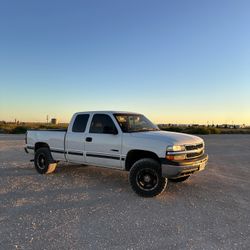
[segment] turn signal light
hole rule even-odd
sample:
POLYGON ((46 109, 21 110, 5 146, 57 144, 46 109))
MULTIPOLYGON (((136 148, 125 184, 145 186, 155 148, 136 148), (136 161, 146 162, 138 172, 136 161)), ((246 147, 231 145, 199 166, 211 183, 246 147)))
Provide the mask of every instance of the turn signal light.
POLYGON ((167 154, 166 159, 170 160, 174 160, 174 155, 168 155, 167 154))
POLYGON ((187 159, 186 158, 186 154, 182 154, 180 155, 166 155, 166 159, 168 160, 175 161, 179 161, 187 159))

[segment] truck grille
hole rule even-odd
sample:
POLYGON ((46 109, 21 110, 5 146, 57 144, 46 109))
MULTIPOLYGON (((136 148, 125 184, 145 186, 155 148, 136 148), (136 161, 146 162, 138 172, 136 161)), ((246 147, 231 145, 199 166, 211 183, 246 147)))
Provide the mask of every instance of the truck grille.
POLYGON ((201 144, 191 145, 186 145, 185 148, 187 152, 186 157, 186 159, 191 159, 199 157, 203 155, 204 153, 203 147, 204 147, 203 143, 199 143, 201 144), (189 153, 190 152, 187 151, 194 151, 189 153), (195 151, 197 152, 194 152, 195 151))
POLYGON ((192 150, 200 149, 203 148, 203 143, 199 143, 201 144, 193 145, 186 145, 185 148, 187 151, 192 150))
POLYGON ((203 149, 202 151, 193 153, 189 153, 186 155, 187 159, 194 158, 201 156, 204 152, 203 149))

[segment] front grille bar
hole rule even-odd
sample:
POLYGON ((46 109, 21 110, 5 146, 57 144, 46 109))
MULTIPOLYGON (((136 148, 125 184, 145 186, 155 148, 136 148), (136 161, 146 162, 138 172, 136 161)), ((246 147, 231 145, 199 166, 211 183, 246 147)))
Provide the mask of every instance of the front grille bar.
POLYGON ((203 148, 204 144, 203 146, 203 143, 199 143, 201 144, 193 145, 186 145, 185 148, 187 151, 200 149, 203 148))
POLYGON ((203 150, 199 152, 189 153, 188 152, 186 156, 189 160, 191 158, 195 158, 200 156, 205 152, 203 150))

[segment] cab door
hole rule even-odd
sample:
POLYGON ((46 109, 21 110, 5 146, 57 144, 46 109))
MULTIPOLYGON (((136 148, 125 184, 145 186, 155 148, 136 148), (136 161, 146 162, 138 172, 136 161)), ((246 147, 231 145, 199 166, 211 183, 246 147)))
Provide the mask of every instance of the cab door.
POLYGON ((80 114, 77 114, 74 118, 73 116, 72 120, 70 124, 74 124, 68 128, 68 132, 66 133, 65 144, 65 151, 67 161, 81 164, 86 163, 86 161, 84 151, 86 132, 86 127, 88 123, 89 117, 91 115, 84 113, 80 114))
POLYGON ((95 165, 99 166, 108 167, 121 168, 121 131, 120 134, 115 124, 113 119, 110 115, 106 114, 94 114, 90 125, 88 133, 86 133, 85 142, 85 152, 86 162, 91 165, 95 165))

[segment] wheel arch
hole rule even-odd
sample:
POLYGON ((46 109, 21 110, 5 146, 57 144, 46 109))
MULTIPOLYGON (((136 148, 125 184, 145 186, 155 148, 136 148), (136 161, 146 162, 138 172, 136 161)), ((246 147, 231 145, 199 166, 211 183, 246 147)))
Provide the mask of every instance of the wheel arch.
POLYGON ((50 149, 49 145, 47 143, 43 142, 37 142, 36 141, 34 150, 35 152, 40 148, 45 147, 49 149, 50 149))
POLYGON ((134 149, 136 150, 130 150, 127 154, 125 162, 125 170, 128 171, 129 171, 135 162, 141 159, 146 158, 150 158, 155 160, 161 164, 160 159, 157 155, 157 154, 151 151, 144 150, 140 150, 134 149))

